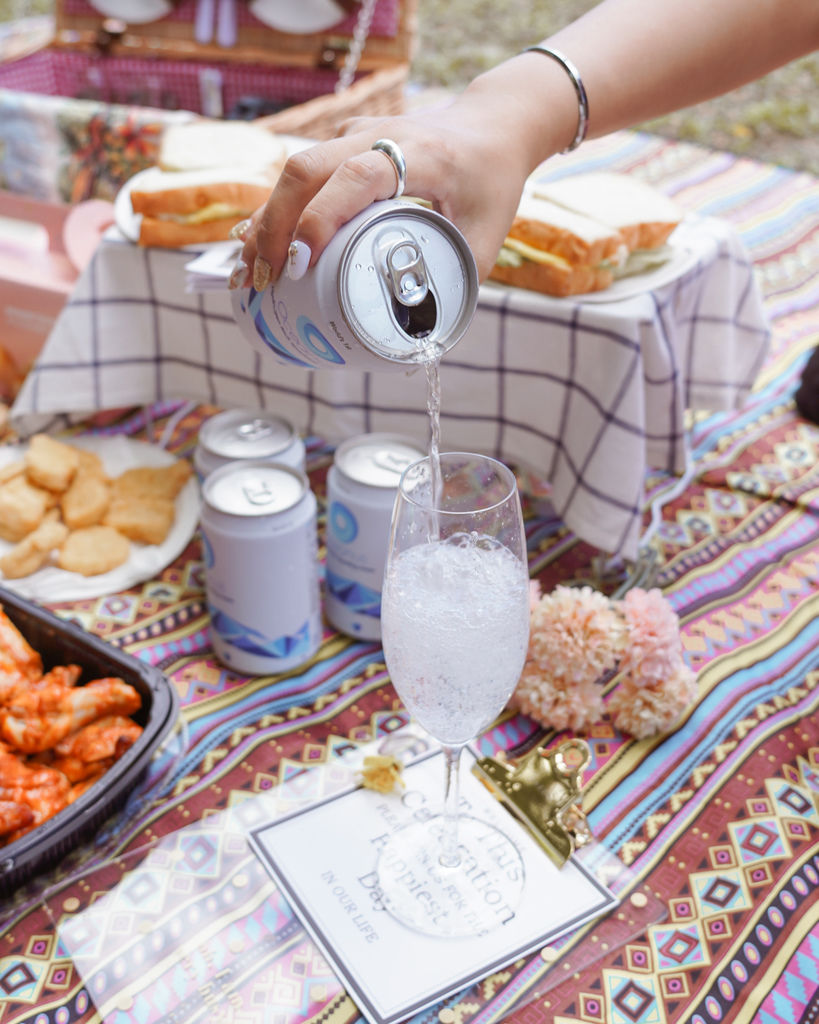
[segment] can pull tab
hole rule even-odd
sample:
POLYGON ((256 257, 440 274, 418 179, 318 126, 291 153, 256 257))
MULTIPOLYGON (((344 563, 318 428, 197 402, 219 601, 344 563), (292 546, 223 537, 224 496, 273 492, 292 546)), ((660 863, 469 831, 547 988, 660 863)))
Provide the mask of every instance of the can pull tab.
POLYGON ((274 501, 276 496, 274 490, 264 481, 247 484, 243 487, 243 492, 247 502, 252 505, 259 506, 265 506, 270 504, 274 501))
POLYGON ((407 467, 414 460, 408 456, 393 452, 388 449, 378 449, 373 456, 373 463, 379 468, 395 474, 396 477, 400 476, 407 467))
POLYGON ((264 420, 259 418, 254 419, 241 424, 237 427, 237 434, 243 441, 252 442, 268 436, 272 431, 271 425, 264 420))
POLYGON ((394 297, 402 306, 418 306, 425 298, 429 290, 425 264, 419 248, 413 240, 402 239, 391 246, 386 255, 386 263, 394 297))
POLYGON ((434 292, 430 285, 427 269, 419 247, 413 239, 402 238, 390 246, 386 253, 385 260, 393 315, 398 326, 404 333, 418 341, 429 338, 436 328, 438 316, 438 310, 434 292))

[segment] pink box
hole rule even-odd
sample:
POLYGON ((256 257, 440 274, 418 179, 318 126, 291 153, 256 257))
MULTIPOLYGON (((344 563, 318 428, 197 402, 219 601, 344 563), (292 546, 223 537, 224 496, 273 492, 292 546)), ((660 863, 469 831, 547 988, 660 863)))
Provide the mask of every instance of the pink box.
POLYGON ((96 200, 74 206, 37 200, 17 194, 0 191, 0 274, 0 344, 23 375, 38 355, 78 276, 99 241, 100 231, 113 220, 113 207, 108 203, 96 200))

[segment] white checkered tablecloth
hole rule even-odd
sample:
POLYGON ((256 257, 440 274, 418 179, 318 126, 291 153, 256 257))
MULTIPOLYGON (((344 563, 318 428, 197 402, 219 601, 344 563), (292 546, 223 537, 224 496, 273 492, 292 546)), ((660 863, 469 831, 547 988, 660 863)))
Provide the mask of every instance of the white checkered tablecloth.
MULTIPOLYGON (((729 223, 707 216, 687 225, 695 244, 684 269, 661 286, 617 301, 569 301, 488 284, 481 287, 478 310, 467 335, 447 354, 442 363, 442 448, 481 450, 529 468, 549 480, 554 507, 569 529, 604 552, 636 558, 641 532, 644 477, 647 466, 681 473, 686 464, 685 409, 730 409, 743 402, 766 353, 769 333, 747 252, 729 223)), ((81 413, 181 398, 216 404, 272 409, 291 420, 300 431, 333 441, 367 431, 398 431, 424 441, 428 434, 425 373, 362 373, 345 369, 313 371, 284 366, 257 354, 243 339, 233 319, 227 292, 185 293, 185 267, 192 253, 138 248, 111 230, 81 277, 11 411, 22 431, 43 424, 42 414, 81 413)))

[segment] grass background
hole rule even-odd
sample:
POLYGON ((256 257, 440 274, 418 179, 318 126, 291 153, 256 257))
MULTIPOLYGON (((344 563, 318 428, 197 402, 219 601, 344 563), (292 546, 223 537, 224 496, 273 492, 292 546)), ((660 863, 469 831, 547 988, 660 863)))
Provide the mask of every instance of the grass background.
MULTIPOLYGON (((755 82, 709 102, 690 107, 644 125, 648 130, 819 174, 819 54, 811 55, 788 65, 755 82)), ((413 79, 425 85, 458 88, 476 74, 555 31, 595 5, 596 0, 438 0, 419 0, 419 24, 417 51, 413 64, 413 79)))
MULTIPOLYGON (((819 174, 819 105, 816 101, 819 78, 819 54, 802 58, 757 81, 717 99, 691 107, 639 127, 662 134, 819 174)), ((413 86, 458 90, 474 75, 550 34, 594 5, 597 0, 418 0, 418 37, 411 72, 413 86)), ((0 22, 53 12, 53 0, 0 0, 0 22)))

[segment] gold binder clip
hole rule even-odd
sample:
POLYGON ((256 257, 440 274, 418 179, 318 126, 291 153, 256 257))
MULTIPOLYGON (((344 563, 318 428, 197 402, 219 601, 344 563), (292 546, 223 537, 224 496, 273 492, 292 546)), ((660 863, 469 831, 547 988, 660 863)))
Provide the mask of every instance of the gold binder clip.
POLYGON ((590 752, 587 742, 574 737, 549 752, 537 746, 513 765, 502 758, 485 757, 477 760, 471 769, 496 798, 514 815, 523 822, 554 863, 560 868, 576 849, 587 844, 593 838, 582 808, 581 780, 583 771, 590 761, 590 752))

